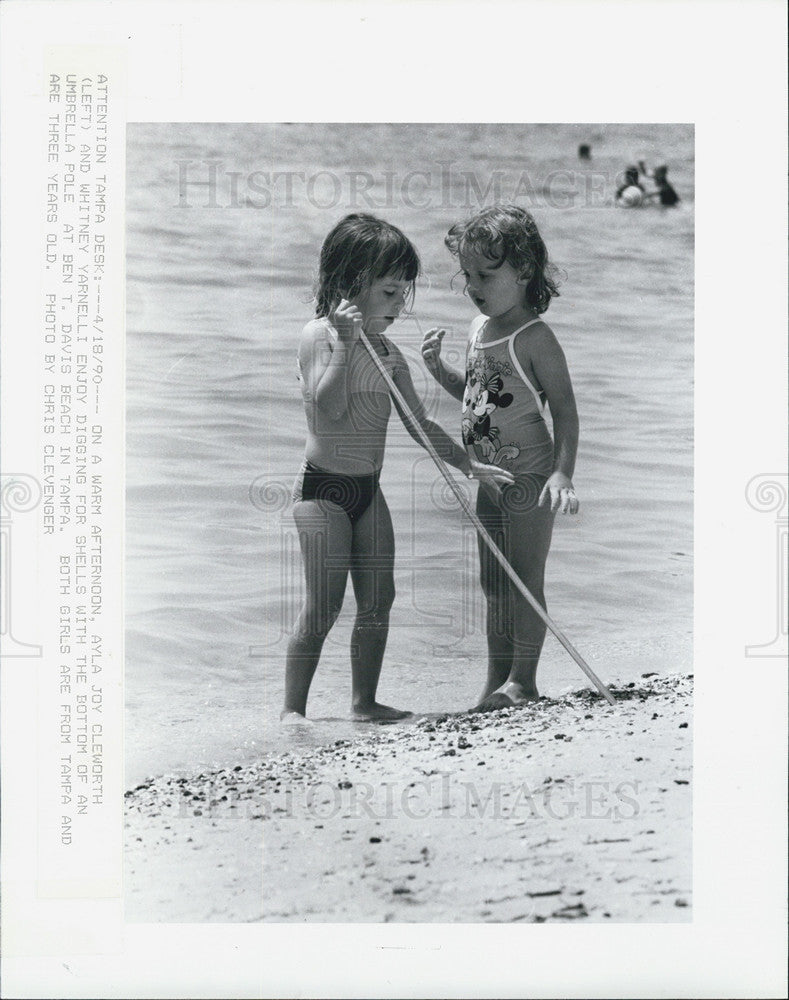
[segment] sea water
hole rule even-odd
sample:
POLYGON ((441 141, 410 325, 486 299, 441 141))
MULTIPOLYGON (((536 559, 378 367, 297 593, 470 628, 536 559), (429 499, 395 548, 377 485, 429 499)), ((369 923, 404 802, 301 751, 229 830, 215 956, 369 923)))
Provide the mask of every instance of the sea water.
MULTIPOLYGON (((549 613, 603 680, 630 681, 644 672, 690 668, 692 646, 693 374, 693 132, 686 125, 144 125, 128 127, 127 221, 125 690, 127 777, 248 762, 263 754, 350 737, 372 727, 351 722, 349 648, 354 606, 350 583, 339 621, 326 642, 307 706, 315 725, 297 733, 279 728, 286 644, 303 596, 299 551, 287 497, 303 454, 305 425, 294 360, 300 330, 313 313, 310 298, 322 238, 347 211, 372 211, 402 228, 419 249, 424 264, 413 311, 387 331, 408 357, 415 384, 432 418, 458 439, 460 407, 427 376, 419 355, 422 331, 435 324, 447 328, 443 352, 459 366, 473 310, 442 241, 450 224, 497 200, 514 200, 533 211, 552 257, 564 272, 561 292, 546 316, 565 350, 578 402, 582 433, 574 482, 582 505, 577 518, 557 516, 546 586, 549 613), (621 169, 638 158, 670 165, 669 177, 683 200, 676 209, 613 207, 621 169), (591 161, 576 159, 581 141, 592 146, 591 161)), ((476 540, 432 464, 393 414, 382 479, 397 539, 396 599, 379 691, 380 700, 421 713, 462 710, 475 702, 485 677, 484 608, 477 580, 476 540)), ((541 692, 551 695, 589 683, 558 642, 549 634, 537 676, 541 692)))

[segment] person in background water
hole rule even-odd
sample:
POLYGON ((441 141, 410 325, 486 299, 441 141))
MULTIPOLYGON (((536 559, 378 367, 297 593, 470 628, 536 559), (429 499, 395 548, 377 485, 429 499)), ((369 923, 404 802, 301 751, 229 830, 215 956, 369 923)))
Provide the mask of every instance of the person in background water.
POLYGON ((634 187, 644 192, 644 189, 639 180, 639 171, 637 166, 628 166, 624 172, 624 181, 616 191, 615 200, 618 201, 625 190, 634 187))
MULTIPOLYGON (((534 598, 544 608, 544 574, 556 511, 576 515, 579 505, 572 480, 578 442, 579 425, 572 385, 563 350, 542 316, 558 291, 545 245, 531 214, 518 205, 497 205, 450 229, 444 243, 458 260, 468 295, 481 314, 472 321, 467 351, 465 378, 440 358, 443 329, 432 329, 425 334, 421 351, 427 368, 440 385, 462 404, 463 439, 470 457, 499 466, 515 475, 515 482, 497 494, 481 482, 477 497, 476 514, 534 598), (554 427, 553 440, 543 416, 549 405, 554 427)), ((487 602, 488 679, 475 710, 485 712, 537 700, 536 673, 546 629, 542 619, 512 583, 480 537, 479 552, 482 588, 487 602)))
POLYGON ((639 170, 644 177, 651 177, 656 186, 656 190, 645 193, 645 200, 658 198, 661 205, 669 207, 674 206, 681 200, 672 185, 667 181, 668 166, 662 165, 655 168, 651 175, 647 170, 644 161, 639 161, 639 170))
MULTIPOLYGON (((285 725, 304 723, 309 689, 327 635, 340 612, 349 574, 358 606, 351 642, 352 712, 356 720, 398 721, 410 713, 378 703, 376 693, 388 634, 389 616, 394 597, 394 538, 390 513, 379 483, 392 404, 387 385, 359 336, 363 330, 430 442, 443 458, 470 478, 477 477, 497 496, 501 485, 514 482, 511 472, 477 460, 426 416, 401 350, 384 334, 412 297, 421 262, 414 247, 399 229, 369 214, 346 215, 328 234, 321 248, 315 318, 305 325, 298 348, 298 368, 307 424, 307 439, 304 460, 294 488, 293 516, 298 530, 305 573, 306 599, 287 649, 284 706, 280 717, 285 725)), ((421 444, 417 432, 397 409, 410 434, 421 444)))
POLYGON ((589 144, 582 143, 578 147, 578 158, 582 160, 591 160, 591 148, 589 144))

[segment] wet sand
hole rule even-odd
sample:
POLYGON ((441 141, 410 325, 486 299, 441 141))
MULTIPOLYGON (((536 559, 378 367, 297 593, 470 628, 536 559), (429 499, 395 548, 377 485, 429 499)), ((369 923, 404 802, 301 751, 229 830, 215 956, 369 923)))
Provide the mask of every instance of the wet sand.
POLYGON ((613 690, 618 702, 613 708, 589 690, 493 713, 426 717, 381 728, 379 733, 320 747, 295 747, 251 766, 153 778, 126 793, 126 917, 127 921, 430 922, 670 922, 691 920, 692 675, 650 675, 613 690))

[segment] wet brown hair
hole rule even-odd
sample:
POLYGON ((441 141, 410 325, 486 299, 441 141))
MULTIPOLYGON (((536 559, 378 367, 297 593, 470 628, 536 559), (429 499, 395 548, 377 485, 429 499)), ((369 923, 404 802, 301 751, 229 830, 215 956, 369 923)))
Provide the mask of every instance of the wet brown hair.
POLYGON ((522 275, 528 272, 530 276, 526 286, 526 302, 538 313, 546 312, 552 297, 558 296, 558 270, 549 260, 547 250, 534 219, 526 209, 516 205, 497 205, 485 209, 467 221, 453 226, 445 238, 445 245, 455 257, 467 250, 483 255, 499 267, 506 261, 522 275))
POLYGON ((409 297, 413 300, 415 280, 422 270, 417 250, 397 227, 366 213, 354 213, 343 218, 330 232, 325 239, 320 254, 319 272, 315 295, 316 317, 326 317, 342 298, 352 298, 375 280, 389 275, 410 282, 409 297))

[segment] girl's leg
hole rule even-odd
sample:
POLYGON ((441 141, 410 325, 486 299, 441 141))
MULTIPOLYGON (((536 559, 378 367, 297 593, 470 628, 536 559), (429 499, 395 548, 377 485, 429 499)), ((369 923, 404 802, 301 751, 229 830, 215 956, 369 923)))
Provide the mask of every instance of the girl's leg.
POLYGON ((379 704, 376 700, 376 692, 388 635, 389 617, 395 594, 393 573, 394 559, 394 537, 390 514, 383 494, 379 488, 367 509, 354 526, 350 572, 357 605, 357 613, 351 641, 352 688, 352 704, 354 716, 359 719, 391 720, 405 718, 410 713, 379 704))
MULTIPOLYGON (((503 660, 494 676, 489 672, 489 683, 499 681, 492 690, 488 687, 478 707, 492 709, 536 699, 538 695, 536 683, 536 671, 546 631, 543 621, 506 575, 494 558, 490 556, 488 576, 496 581, 487 587, 494 593, 496 602, 505 610, 498 612, 505 618, 511 656, 508 673, 504 675, 503 660)), ((502 551, 533 597, 545 609, 544 588, 544 572, 551 541, 554 516, 546 507, 538 507, 536 502, 544 480, 534 476, 535 482, 519 483, 517 487, 505 491, 505 498, 500 506, 491 502, 491 507, 498 507, 501 529, 499 538, 503 543, 502 551)))
MULTIPOLYGON (((508 547, 505 553, 511 565, 534 598, 545 610, 544 583, 545 566, 550 546, 555 515, 547 508, 534 506, 531 510, 522 513, 516 512, 511 515, 508 547)), ((510 581, 510 591, 513 609, 513 660, 508 679, 503 692, 515 703, 537 699, 536 672, 546 632, 545 623, 510 581)))
POLYGON ((309 689, 325 639, 336 619, 342 605, 351 558, 352 528, 343 509, 327 503, 310 500, 295 503, 293 513, 298 531, 305 572, 306 598, 287 651, 284 706, 281 715, 283 719, 290 715, 305 716, 309 689))
MULTIPOLYGON (((486 684, 480 697, 481 702, 506 681, 511 670, 513 657, 513 634, 512 611, 508 578, 486 544, 478 537, 481 585, 486 601, 486 631, 488 651, 488 660, 486 684)), ((477 497, 476 512, 486 529, 503 552, 507 549, 507 523, 503 509, 491 497, 487 490, 480 486, 477 497)))

